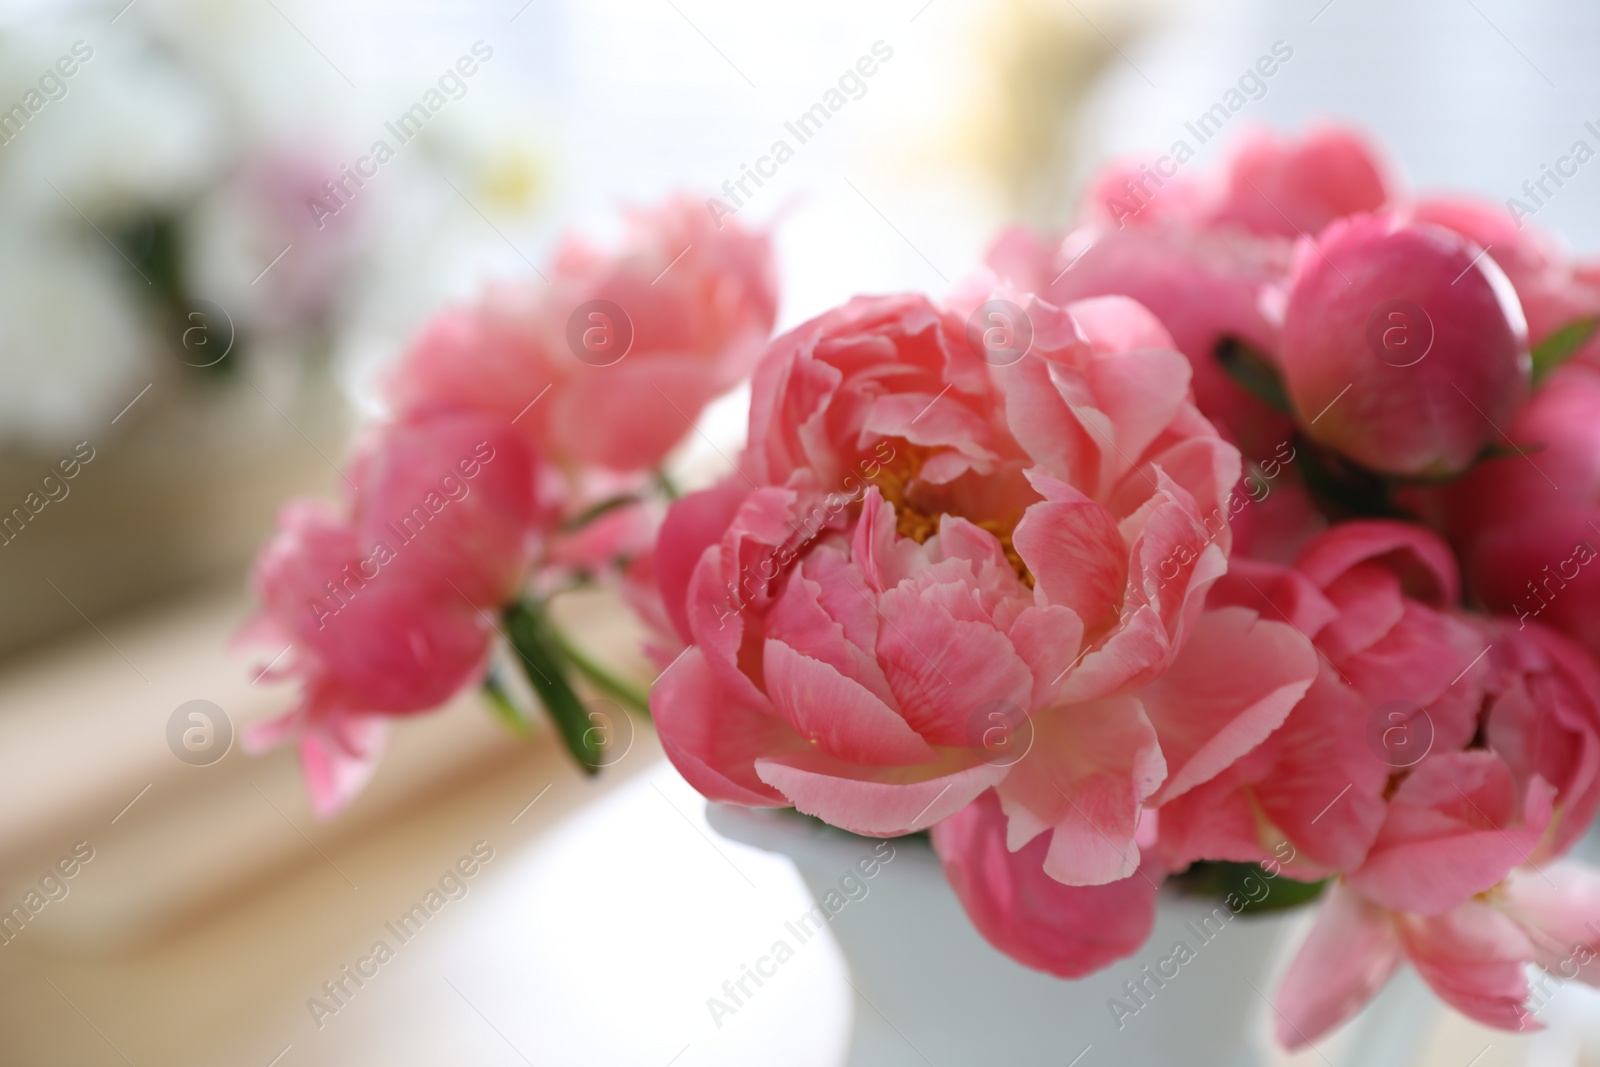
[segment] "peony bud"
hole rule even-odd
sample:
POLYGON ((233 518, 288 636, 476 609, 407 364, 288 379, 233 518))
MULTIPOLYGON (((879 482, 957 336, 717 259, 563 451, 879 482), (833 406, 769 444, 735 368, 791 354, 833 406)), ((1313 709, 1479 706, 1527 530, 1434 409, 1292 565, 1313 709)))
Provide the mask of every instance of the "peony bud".
POLYGON ((1525 321, 1516 294, 1497 264, 1475 244, 1452 232, 1429 224, 1404 224, 1389 215, 1354 216, 1331 225, 1318 241, 1298 245, 1285 312, 1281 351, 1286 386, 1300 423, 1313 439, 1374 470, 1394 474, 1446 475, 1467 469, 1510 421, 1528 396, 1530 370, 1525 321))
POLYGON ((1535 618, 1579 640, 1592 651, 1600 652, 1600 515, 1600 374, 1577 364, 1556 372, 1506 430, 1521 453, 1487 461, 1465 478, 1434 495, 1446 505, 1440 519, 1458 546, 1473 599, 1494 612, 1515 616, 1522 627, 1535 618))

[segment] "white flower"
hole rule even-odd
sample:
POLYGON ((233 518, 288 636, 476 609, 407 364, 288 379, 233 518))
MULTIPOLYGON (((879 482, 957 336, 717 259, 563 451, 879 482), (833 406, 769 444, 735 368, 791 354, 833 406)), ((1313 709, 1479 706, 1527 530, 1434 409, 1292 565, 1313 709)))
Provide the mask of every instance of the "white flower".
POLYGON ((110 420, 148 381, 143 324, 129 298, 129 286, 115 272, 131 270, 111 248, 87 246, 84 241, 100 241, 92 232, 80 240, 74 234, 33 229, 13 223, 5 241, 0 241, 0 440, 24 439, 40 447, 55 448, 108 429, 110 420))
POLYGON ((202 86, 133 32, 106 33, 105 26, 72 21, 41 25, 8 29, 0 34, 0 112, 16 116, 0 151, 0 196, 10 210, 74 216, 79 212, 97 221, 134 217, 153 207, 176 207, 217 168, 218 135, 215 110, 202 86))

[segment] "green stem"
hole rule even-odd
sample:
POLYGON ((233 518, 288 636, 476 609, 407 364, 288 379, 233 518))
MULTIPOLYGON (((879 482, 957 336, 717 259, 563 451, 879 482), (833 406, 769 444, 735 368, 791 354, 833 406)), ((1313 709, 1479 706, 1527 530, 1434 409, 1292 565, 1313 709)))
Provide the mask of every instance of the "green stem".
POLYGON ((647 720, 650 716, 647 691, 630 681, 619 676, 596 661, 580 648, 559 628, 552 626, 551 631, 557 646, 575 669, 599 689, 620 702, 629 710, 647 720))
POLYGON ((682 496, 681 491, 664 469, 658 468, 653 475, 655 482, 669 501, 676 501, 682 496))
POLYGON ((577 531, 609 512, 628 505, 639 503, 639 498, 631 494, 625 494, 603 500, 593 505, 579 515, 565 522, 562 527, 565 531, 577 531))
POLYGON ((496 668, 491 668, 483 683, 483 691, 496 717, 516 735, 526 737, 530 732, 529 722, 525 712, 518 706, 496 668))
POLYGON ((597 737, 593 719, 571 686, 567 669, 569 664, 557 645, 553 628, 538 601, 524 600, 508 605, 502 617, 509 641, 519 655, 527 679, 558 730, 569 751, 585 773, 593 775, 599 772, 604 744, 597 737))

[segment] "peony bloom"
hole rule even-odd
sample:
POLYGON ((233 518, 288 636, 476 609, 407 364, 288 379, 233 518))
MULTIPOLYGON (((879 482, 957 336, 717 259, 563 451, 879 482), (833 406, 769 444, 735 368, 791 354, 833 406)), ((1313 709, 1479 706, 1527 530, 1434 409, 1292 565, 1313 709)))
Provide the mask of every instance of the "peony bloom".
POLYGON ((542 515, 536 497, 536 458, 512 428, 491 416, 452 413, 417 423, 385 426, 359 445, 349 470, 351 522, 363 546, 393 545, 395 559, 380 566, 389 572, 403 572, 423 582, 447 585, 472 604, 498 606, 506 601, 525 575, 542 515))
POLYGON ((776 311, 776 280, 769 240, 730 223, 715 226, 700 203, 679 197, 654 210, 634 213, 623 249, 612 254, 579 239, 568 239, 550 266, 550 281, 492 288, 480 303, 446 310, 426 327, 389 377, 388 398, 402 419, 451 409, 496 413, 523 433, 538 452, 563 465, 596 465, 624 472, 652 468, 688 432, 705 404, 746 377, 770 334, 776 311))
POLYGON ((1511 870, 1530 859, 1551 821, 1553 789, 1536 775, 1519 783, 1500 754, 1483 750, 1441 752, 1424 760, 1395 787, 1376 839, 1363 864, 1343 877, 1345 884, 1375 904, 1393 910, 1428 916, 1443 914, 1498 884, 1511 870))
POLYGON ((1563 854, 1589 829, 1600 806, 1600 668, 1580 646, 1541 624, 1513 625, 1510 620, 1496 619, 1488 664, 1483 729, 1488 746, 1506 761, 1517 791, 1526 791, 1536 777, 1553 790, 1554 817, 1551 832, 1542 839, 1529 858, 1538 863, 1563 854))
POLYGON ((1044 865, 1052 835, 1049 830, 1014 852, 1007 846, 1007 821, 996 793, 987 791, 967 807, 932 827, 931 837, 948 881, 977 929, 994 946, 1025 965, 1068 979, 1085 976, 1135 952, 1148 938, 1154 926, 1158 889, 1165 873, 1147 856, 1136 873, 1121 881, 1092 886, 1067 886, 1045 874, 1044 865))
POLYGON ((1594 812, 1596 759, 1596 670, 1580 652, 1549 632, 1522 634, 1503 627, 1484 679, 1487 747, 1430 754, 1391 789, 1382 825, 1366 858, 1333 887, 1279 994, 1279 1040, 1292 1048, 1308 1042, 1352 1015, 1377 992, 1404 958, 1446 1002, 1482 1023, 1515 1030, 1531 1026, 1524 965, 1534 962, 1566 979, 1596 980, 1600 971, 1587 966, 1600 947, 1593 921, 1600 912, 1600 877, 1572 868, 1534 869, 1580 835, 1594 812))
POLYGON ((1217 201, 1206 213, 1206 221, 1212 226, 1234 226, 1264 235, 1313 237, 1334 221, 1348 215, 1378 211, 1390 203, 1392 195, 1383 164, 1368 141, 1355 131, 1335 126, 1319 126, 1296 138, 1285 138, 1260 128, 1243 133, 1232 145, 1217 201))
POLYGON ((1506 426, 1527 397, 1530 365, 1525 322, 1515 293, 1500 268, 1473 243, 1441 227, 1379 215, 1348 217, 1329 227, 1316 242, 1303 241, 1297 248, 1284 314, 1280 358, 1285 385, 1301 426, 1310 437, 1373 470, 1396 474, 1444 475, 1464 471, 1496 437, 1496 426, 1506 426))
POLYGON ((329 817, 356 793, 370 775, 385 735, 380 718, 430 711, 482 675, 493 630, 491 613, 512 596, 524 575, 542 515, 535 502, 535 462, 521 438, 497 419, 457 415, 423 423, 385 427, 362 445, 351 470, 348 518, 315 501, 292 501, 281 512, 278 531, 257 558, 251 584, 262 607, 246 633, 263 644, 285 646, 272 676, 297 678, 303 683, 299 704, 280 719, 255 726, 245 739, 254 750, 296 739, 317 814, 329 817))
POLYGON ((1379 210, 1392 200, 1383 167, 1366 141, 1353 131, 1327 125, 1291 140, 1258 129, 1240 138, 1214 183, 1187 175, 1167 161, 1113 164, 1091 179, 1077 227, 1062 240, 1046 243, 1021 230, 1006 231, 992 246, 987 263, 1010 283, 1059 305, 1097 295, 1127 294, 1154 312, 1192 363, 1196 403, 1254 462, 1266 459, 1291 436, 1291 421, 1239 385, 1217 361, 1217 347, 1225 338, 1242 342, 1270 359, 1279 348, 1279 323, 1265 298, 1289 275, 1293 238, 1314 235, 1345 214, 1379 210))
POLYGON ((1127 879, 1140 864, 1133 835, 1144 803, 1202 783, 1278 725, 1315 674, 1314 653, 1298 634, 1243 607, 1203 612, 1204 591, 1223 572, 1230 539, 1226 501, 1239 476, 1239 458, 1188 400, 1186 360, 1168 347, 1120 347, 1165 334, 1140 306, 1121 299, 1062 308, 1001 290, 1030 323, 1027 354, 998 367, 968 342, 965 320, 918 297, 859 298, 775 341, 755 376, 748 451, 724 486, 677 502, 664 525, 654 561, 667 612, 690 648, 659 679, 650 704, 669 757, 689 781, 711 798, 798 809, 860 834, 893 835, 933 825, 995 788, 1013 851, 1051 831, 1042 870, 1056 881, 1084 886, 1127 879))
POLYGON ((1578 868, 1558 866, 1546 869, 1518 868, 1488 891, 1437 914, 1425 915, 1385 909, 1348 885, 1335 885, 1325 897, 1314 927, 1290 967, 1276 999, 1279 1042, 1290 1049, 1305 1046, 1354 1014, 1383 987, 1401 963, 1408 960, 1434 991, 1451 1006, 1481 1023, 1509 1030, 1537 1029, 1526 968, 1531 963, 1563 981, 1575 978, 1600 987, 1600 936, 1594 920, 1600 913, 1600 875, 1578 868))
POLYGON ((1109 164, 1092 177, 1081 203, 1080 222, 1101 226, 1141 226, 1171 232, 1173 228, 1232 232, 1268 239, 1313 236, 1340 217, 1377 211, 1391 205, 1393 192, 1375 148, 1359 132, 1335 125, 1320 125, 1297 137, 1285 137, 1260 126, 1243 131, 1231 144, 1226 161, 1215 177, 1197 178, 1179 171, 1186 158, 1165 157, 1152 163, 1129 160, 1109 164))
POLYGON ((1007 231, 991 247, 986 262, 1007 282, 1059 305, 1103 295, 1125 295, 1141 303, 1160 320, 1190 363, 1196 404, 1254 460, 1268 457, 1291 435, 1291 422, 1235 382, 1216 359, 1216 349, 1223 338, 1234 338, 1262 352, 1274 352, 1278 344, 1277 327, 1261 307, 1261 293, 1284 277, 1290 264, 1290 242, 1183 224, 1118 227, 1103 223, 1082 226, 1055 244, 1048 244, 1019 229, 1007 231))
POLYGON ((1528 621, 1535 619, 1568 633, 1593 652, 1600 653, 1600 566, 1593 564, 1600 547, 1600 373, 1583 366, 1569 366, 1555 373, 1505 429, 1520 453, 1486 461, 1459 482, 1436 494, 1443 507, 1443 523, 1460 549, 1470 592, 1484 607, 1528 621))
POLYGON ((1236 557, 1211 593, 1209 605, 1238 604, 1286 621, 1313 641, 1322 657, 1317 679, 1280 729, 1214 779, 1161 809, 1160 857, 1169 869, 1182 869, 1198 859, 1270 861, 1279 842, 1291 841, 1297 858, 1292 875, 1316 879, 1336 871, 1354 871, 1365 861, 1385 821, 1393 781, 1429 753, 1453 753, 1474 739, 1487 667, 1482 660, 1488 640, 1479 624, 1458 613, 1459 578, 1447 545, 1425 528, 1387 521, 1343 523, 1312 539, 1291 568, 1236 557))
POLYGON ((1203 184, 1179 173, 1171 163, 1130 158, 1109 162, 1091 176, 1080 200, 1077 224, 1101 231, 1134 228, 1160 232, 1180 227, 1198 226, 1212 203, 1203 184))

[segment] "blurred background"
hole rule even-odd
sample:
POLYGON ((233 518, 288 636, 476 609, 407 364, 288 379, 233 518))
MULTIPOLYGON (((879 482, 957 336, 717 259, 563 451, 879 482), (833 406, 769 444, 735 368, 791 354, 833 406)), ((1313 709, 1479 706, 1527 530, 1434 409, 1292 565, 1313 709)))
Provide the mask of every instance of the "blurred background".
MULTIPOLYGON (((284 709, 289 690, 253 681, 264 659, 230 645, 249 609, 243 574, 287 495, 332 493, 352 425, 373 408, 371 382, 425 317, 492 278, 530 275, 564 231, 615 232, 619 208, 679 189, 718 197, 862 56, 891 54, 843 109, 739 207, 739 220, 773 229, 782 272, 781 330, 863 291, 944 291, 978 266, 996 226, 1018 221, 1049 230, 1070 219, 1085 175, 1113 155, 1163 153, 1265 53, 1290 56, 1192 165, 1199 169, 1236 128, 1336 118, 1371 130, 1405 182, 1506 200, 1600 121, 1600 10, 1589 0, 831 0, 769 9, 722 0, 497 0, 493 2, 247 0, 12 0, 0 6, 0 515, 26 508, 0 543, 0 894, 7 906, 82 841, 93 854, 60 898, 0 953, 0 1064, 822 1064, 840 1062, 855 1009, 838 950, 823 942, 737 1018, 713 1026, 703 1002, 809 900, 787 862, 716 837, 646 729, 598 781, 583 779, 543 737, 511 739, 472 698, 402 727, 371 788, 335 823, 312 818, 290 752, 185 765, 166 744, 167 720, 186 700, 212 700, 236 727, 284 709), (462 899, 333 1018, 314 1019, 305 1003, 479 841, 493 853, 462 899), (402 139, 391 128, 426 92, 448 96, 422 129, 402 139), (40 480, 70 456, 82 465, 62 494, 40 480), (476 73, 440 83, 461 56, 475 57, 476 73), (382 139, 393 156, 364 164, 382 139)), ((1600 1017, 1580 992, 1562 990, 1543 1036, 1510 1038, 1441 1016, 1429 1064, 1600 1064, 1600 1017)), ((1571 178, 1536 220, 1582 253, 1600 252, 1600 168, 1571 178)), ((743 396, 716 404, 675 464, 688 483, 711 481, 742 440, 743 396)), ((617 607, 601 596, 575 601, 571 624, 616 666, 645 669, 617 607)))

